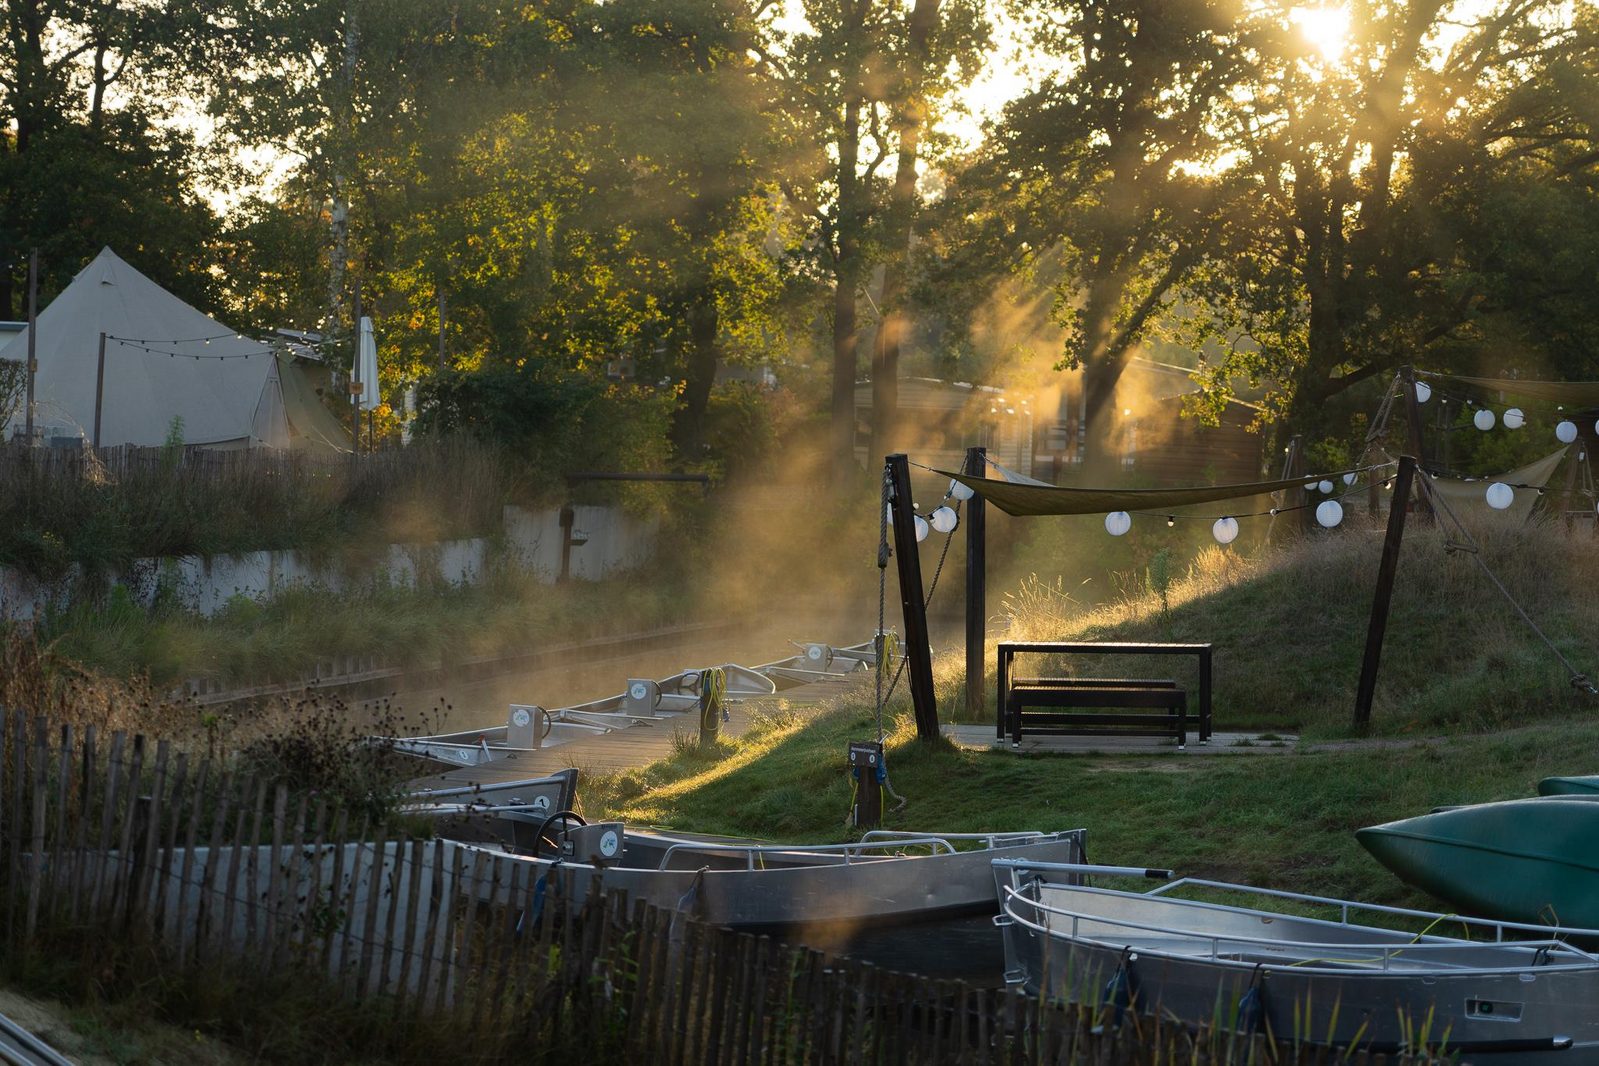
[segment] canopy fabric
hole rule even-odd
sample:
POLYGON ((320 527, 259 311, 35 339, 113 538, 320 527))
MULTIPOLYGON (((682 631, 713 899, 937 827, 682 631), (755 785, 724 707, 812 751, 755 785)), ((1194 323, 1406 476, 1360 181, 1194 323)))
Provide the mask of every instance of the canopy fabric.
POLYGON ((375 338, 370 317, 362 316, 359 322, 357 350, 352 369, 352 381, 362 389, 357 401, 362 411, 372 411, 381 404, 375 338))
POLYGON ((1491 391, 1552 402, 1591 406, 1599 406, 1599 381, 1557 381, 1486 378, 1418 372, 1418 376, 1438 380, 1447 380, 1491 391))
POLYGON ((282 394, 281 383, 277 360, 272 359, 266 384, 263 389, 254 414, 252 431, 255 439, 269 447, 286 449, 289 445, 289 427, 282 394))
POLYGON ((1458 516, 1471 512, 1482 514, 1503 515, 1519 524, 1525 522, 1530 515, 1539 497, 1538 489, 1543 489, 1568 452, 1568 446, 1562 448, 1528 465, 1496 476, 1473 479, 1428 476, 1432 486, 1458 516), (1516 490, 1511 506, 1502 511, 1491 508, 1486 499, 1486 489, 1495 482, 1503 482, 1516 490))
POLYGON ((1164 511, 1190 505, 1263 495, 1360 471, 1345 471, 1266 482, 1162 489, 1122 489, 1066 488, 1034 483, 1017 483, 940 470, 936 472, 962 483, 1007 514, 1022 516, 1103 514, 1115 511, 1164 511))
POLYGON ((327 388, 331 380, 327 368, 319 364, 295 358, 287 352, 279 354, 278 367, 282 403, 288 426, 288 447, 296 451, 328 453, 335 452, 349 453, 352 449, 351 429, 333 413, 318 394, 318 388, 327 388))
MULTIPOLYGON (((255 418, 273 361, 266 345, 242 337, 165 290, 106 248, 42 311, 37 320, 36 427, 92 437, 96 407, 99 334, 139 341, 138 345, 109 338, 106 345, 104 382, 100 392, 102 445, 162 445, 181 418, 181 437, 186 444, 246 444, 256 441, 255 418)), ((29 333, 25 329, 0 348, 0 358, 26 360, 29 333)), ((9 423, 17 431, 23 426, 27 412, 18 410, 9 423)))

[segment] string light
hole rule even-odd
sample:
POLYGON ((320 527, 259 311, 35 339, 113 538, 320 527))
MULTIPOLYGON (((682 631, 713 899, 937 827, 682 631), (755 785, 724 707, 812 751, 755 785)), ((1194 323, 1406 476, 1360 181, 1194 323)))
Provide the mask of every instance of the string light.
POLYGON ((120 346, 138 349, 150 354, 166 355, 172 358, 190 358, 196 360, 208 360, 215 361, 237 359, 248 359, 254 353, 249 351, 226 354, 198 354, 190 352, 178 352, 133 340, 107 335, 107 340, 116 342, 120 346))

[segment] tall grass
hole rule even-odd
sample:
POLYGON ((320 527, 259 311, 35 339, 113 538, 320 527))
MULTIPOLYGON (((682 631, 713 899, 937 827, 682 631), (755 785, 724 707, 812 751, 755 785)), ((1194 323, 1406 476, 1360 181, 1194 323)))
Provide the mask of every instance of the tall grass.
MULTIPOLYGON (((1159 640, 1213 642, 1215 649, 1215 715, 1218 729, 1265 728, 1331 736, 1348 731, 1383 543, 1380 532, 1353 530, 1316 536, 1250 556, 1216 546, 1202 552, 1185 572, 1171 577, 1163 593, 1141 581, 1128 582, 1117 600, 1097 607, 1081 606, 1062 585, 1033 577, 1003 599, 1008 639, 1159 640)), ((1565 669, 1466 553, 1442 531, 1415 523, 1404 539, 1382 655, 1372 724, 1379 733, 1398 734, 1457 728, 1488 730, 1547 716, 1565 716, 1599 710, 1599 699, 1574 690, 1565 669)), ((1570 535, 1557 522, 1515 527, 1491 522, 1475 532, 1482 560, 1577 669, 1599 679, 1599 601, 1588 593, 1599 580, 1599 556, 1588 534, 1570 535)), ((1076 664, 1085 671, 1150 669, 1148 662, 1108 660, 1076 664)), ((1178 663, 1162 661, 1156 669, 1177 669, 1178 663)))
POLYGON ((689 576, 667 565, 604 581, 548 585, 513 565, 488 572, 476 585, 433 584, 416 587, 378 583, 336 592, 320 586, 293 586, 263 603, 239 594, 212 618, 167 606, 148 611, 118 589, 100 604, 85 601, 45 617, 38 630, 57 664, 77 663, 116 676, 143 676, 163 689, 192 677, 238 685, 293 681, 310 673, 316 664, 340 656, 375 656, 384 664, 419 670, 443 669, 467 661, 519 654, 542 642, 576 640, 616 634, 619 618, 634 632, 683 621, 691 589, 689 576))
POLYGON ((466 440, 436 440, 360 458, 174 449, 105 449, 100 452, 65 455, 13 446, 0 448, 0 562, 47 580, 60 579, 74 564, 92 577, 127 568, 138 557, 213 555, 286 548, 323 551, 477 535, 500 530, 503 504, 526 496, 527 465, 498 450, 466 440))

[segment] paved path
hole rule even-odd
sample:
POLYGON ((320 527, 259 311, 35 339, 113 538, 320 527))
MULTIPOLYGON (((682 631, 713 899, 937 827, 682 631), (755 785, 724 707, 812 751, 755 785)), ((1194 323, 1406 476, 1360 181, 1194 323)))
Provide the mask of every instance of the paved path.
POLYGON ((1215 732, 1207 745, 1192 741, 1180 751, 1172 738, 1148 737, 1110 737, 1024 736, 1020 746, 1013 746, 1008 739, 996 740, 993 724, 969 725, 943 725, 943 734, 960 747, 973 750, 990 750, 1029 754, 1048 753, 1081 754, 1161 754, 1208 756, 1233 755, 1280 755, 1296 751, 1299 737, 1292 735, 1215 732))

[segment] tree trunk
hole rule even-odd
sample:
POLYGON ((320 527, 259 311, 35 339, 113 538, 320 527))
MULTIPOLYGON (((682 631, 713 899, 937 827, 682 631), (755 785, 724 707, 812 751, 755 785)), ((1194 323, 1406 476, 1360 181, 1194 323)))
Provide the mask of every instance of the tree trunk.
POLYGON ((349 254, 348 241, 348 200, 346 192, 346 173, 354 147, 354 83, 358 51, 358 36, 353 3, 346 6, 344 32, 343 95, 338 135, 340 141, 338 170, 334 173, 330 219, 331 242, 328 283, 328 327, 335 330, 340 325, 344 283, 349 254))
POLYGON ((1114 317, 1127 285, 1126 273, 1111 265, 1115 258, 1107 239, 1089 286, 1081 318, 1082 325, 1078 357, 1083 370, 1085 397, 1083 410, 1085 455, 1080 466, 1080 484, 1097 486, 1113 484, 1122 472, 1121 455, 1114 449, 1115 390, 1134 351, 1129 337, 1114 338, 1114 317))
POLYGON ((681 405, 674 416, 673 437, 680 457, 691 462, 700 458, 704 442, 704 419, 720 358, 719 335, 719 317, 716 309, 714 293, 703 289, 696 297, 687 314, 690 343, 686 363, 685 384, 681 405))
POLYGON ((892 252, 885 262, 880 304, 882 316, 873 352, 872 389, 872 456, 884 455, 904 447, 898 436, 898 382, 900 349, 909 323, 903 309, 905 273, 914 226, 919 146, 927 111, 923 91, 929 39, 938 17, 939 0, 916 0, 908 25, 907 52, 911 67, 906 73, 906 90, 897 125, 898 149, 890 206, 892 252))
POLYGON ((835 271, 835 284, 833 314, 833 349, 831 435, 835 484, 841 491, 853 478, 856 467, 854 451, 855 421, 855 381, 857 366, 857 315, 852 253, 848 270, 841 254, 839 267, 835 271))
POLYGON ((860 143, 861 101, 858 97, 847 100, 839 145, 837 223, 833 270, 834 280, 831 440, 835 485, 840 491, 854 478, 855 380, 857 373, 857 333, 856 290, 858 281, 859 233, 863 212, 858 201, 861 194, 856 169, 860 143))
POLYGON ((94 48, 90 111, 90 127, 97 135, 102 128, 104 99, 108 83, 105 61, 108 47, 104 39, 98 39, 94 48))

